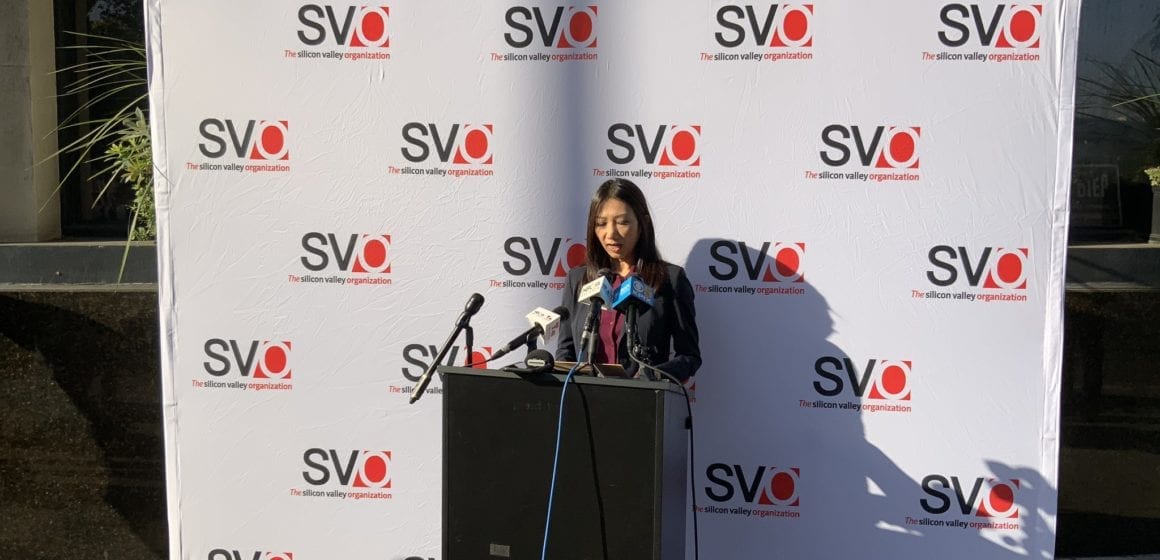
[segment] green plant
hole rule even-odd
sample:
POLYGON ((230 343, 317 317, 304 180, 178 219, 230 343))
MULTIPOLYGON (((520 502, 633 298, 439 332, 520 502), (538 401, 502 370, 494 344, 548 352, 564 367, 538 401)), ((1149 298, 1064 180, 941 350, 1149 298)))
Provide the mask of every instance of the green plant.
POLYGON ((147 117, 143 110, 147 96, 146 51, 141 43, 104 36, 73 33, 83 44, 64 48, 79 50, 83 60, 57 72, 75 72, 78 77, 64 88, 62 96, 75 96, 83 100, 71 114, 61 121, 58 131, 77 130, 78 137, 59 149, 52 157, 65 153, 76 154, 76 160, 59 180, 58 191, 83 163, 92 164, 97 170, 88 176, 87 180, 104 181, 94 200, 94 206, 118 180, 133 188, 134 198, 130 208, 132 215, 129 240, 153 239, 156 229, 152 190, 152 161, 147 117), (86 118, 87 113, 105 102, 114 101, 126 98, 108 114, 95 118, 86 118))
POLYGON ((134 197, 132 205, 133 216, 129 234, 129 240, 153 240, 156 236, 156 223, 154 199, 151 141, 148 121, 140 109, 136 109, 133 114, 124 117, 118 127, 117 138, 108 148, 103 156, 97 159, 103 162, 109 162, 115 176, 133 189, 134 197))
POLYGON ((1154 188, 1160 188, 1160 167, 1151 167, 1144 170, 1149 179, 1150 184, 1154 188))

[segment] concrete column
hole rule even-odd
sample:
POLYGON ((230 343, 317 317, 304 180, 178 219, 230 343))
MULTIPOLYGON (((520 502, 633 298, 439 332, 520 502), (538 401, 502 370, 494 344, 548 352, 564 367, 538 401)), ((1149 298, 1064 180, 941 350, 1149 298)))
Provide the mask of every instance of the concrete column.
POLYGON ((60 237, 60 219, 59 196, 55 196, 59 175, 57 159, 49 156, 57 151, 57 121, 53 3, 45 0, 0 0, 0 108, 0 186, 0 242, 43 241, 60 237))

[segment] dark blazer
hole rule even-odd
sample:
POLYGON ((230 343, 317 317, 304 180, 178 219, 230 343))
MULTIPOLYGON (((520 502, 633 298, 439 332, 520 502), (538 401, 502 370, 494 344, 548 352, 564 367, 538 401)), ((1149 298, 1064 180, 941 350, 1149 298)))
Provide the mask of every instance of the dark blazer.
MULTIPOLYGON (((638 316, 637 331, 641 344, 651 350, 652 359, 645 361, 683 381, 696 373, 701 363, 698 329, 695 322, 694 291, 682 267, 666 263, 667 281, 656 291, 654 308, 638 316)), ((587 302, 576 302, 579 289, 584 283, 586 267, 580 266, 569 271, 563 294, 563 305, 569 309, 571 320, 561 322, 556 360, 576 361, 577 347, 590 306, 587 302)), ((618 340, 617 356, 621 364, 630 375, 636 375, 638 365, 629 358, 626 336, 622 333, 618 340)))

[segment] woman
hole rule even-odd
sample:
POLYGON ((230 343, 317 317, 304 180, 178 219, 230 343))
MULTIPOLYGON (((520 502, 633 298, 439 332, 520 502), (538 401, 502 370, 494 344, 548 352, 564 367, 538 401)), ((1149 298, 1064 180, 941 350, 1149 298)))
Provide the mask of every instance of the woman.
MULTIPOLYGON (((645 362, 683 381, 695 374, 701 363, 695 315, 693 289, 682 267, 662 261, 656 246, 653 222, 643 194, 637 186, 628 180, 612 179, 600 185, 591 201, 587 223, 587 265, 570 271, 564 293, 564 305, 569 307, 571 320, 561 323, 557 360, 574 362, 577 358, 578 335, 582 333, 589 309, 588 302, 577 302, 578 288, 597 277, 601 269, 611 270, 614 289, 630 274, 635 274, 656 291, 653 308, 640 314, 637 323, 637 336, 642 347, 645 362)), ((602 309, 598 324, 596 351, 591 358, 594 363, 620 363, 630 376, 637 374, 638 365, 630 358, 624 328, 624 314, 610 309, 602 309)))

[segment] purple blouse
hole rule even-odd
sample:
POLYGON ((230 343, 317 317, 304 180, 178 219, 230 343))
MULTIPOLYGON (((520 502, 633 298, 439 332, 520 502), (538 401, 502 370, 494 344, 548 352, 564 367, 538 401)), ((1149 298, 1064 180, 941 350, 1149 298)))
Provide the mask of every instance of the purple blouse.
MULTIPOLYGON (((613 309, 602 308, 601 313, 598 332, 601 344, 593 358, 594 363, 614 364, 618 362, 618 341, 622 333, 624 322, 622 313, 613 309)), ((616 274, 611 285, 613 294, 619 288, 625 278, 616 274)))

